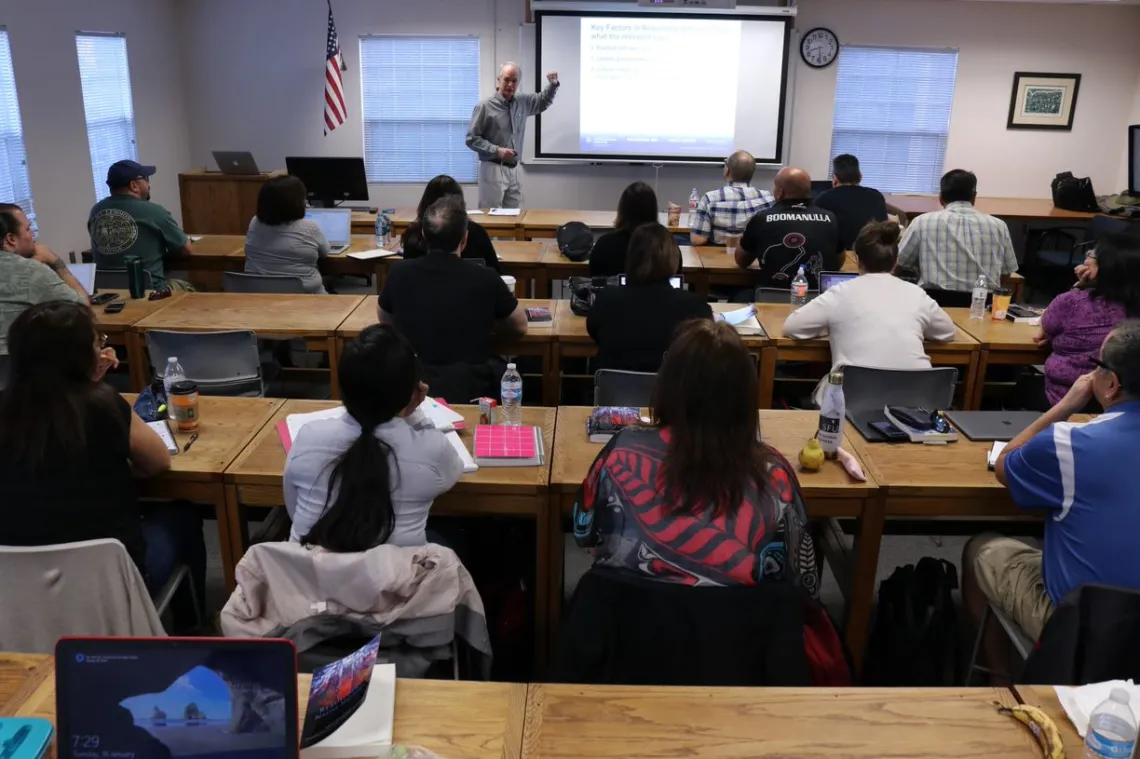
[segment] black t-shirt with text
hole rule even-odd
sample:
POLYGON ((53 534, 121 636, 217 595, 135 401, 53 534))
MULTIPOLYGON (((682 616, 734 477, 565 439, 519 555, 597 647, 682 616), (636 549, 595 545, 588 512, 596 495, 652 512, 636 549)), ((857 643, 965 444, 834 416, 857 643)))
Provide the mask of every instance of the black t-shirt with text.
POLYGON ((763 287, 789 288, 799 266, 803 265, 811 288, 817 288, 819 271, 838 271, 844 262, 844 252, 839 243, 839 227, 834 213, 812 204, 810 200, 784 200, 769 208, 759 212, 748 222, 740 243, 749 263, 759 260, 760 270, 755 285, 763 287))
POLYGON ((860 230, 869 222, 886 221, 888 213, 884 196, 877 190, 859 185, 840 185, 820 194, 815 200, 815 204, 836 214, 839 225, 840 244, 846 250, 851 250, 860 230))

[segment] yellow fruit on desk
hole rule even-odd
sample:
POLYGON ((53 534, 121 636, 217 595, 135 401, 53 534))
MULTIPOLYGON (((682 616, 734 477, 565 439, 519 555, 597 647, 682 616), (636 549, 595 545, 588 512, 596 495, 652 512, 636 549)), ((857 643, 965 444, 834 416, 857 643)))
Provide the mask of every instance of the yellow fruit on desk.
POLYGON ((825 459, 825 454, 820 444, 817 439, 813 438, 808 440, 800 452, 799 457, 799 462, 804 469, 810 471, 816 471, 820 470, 825 459))

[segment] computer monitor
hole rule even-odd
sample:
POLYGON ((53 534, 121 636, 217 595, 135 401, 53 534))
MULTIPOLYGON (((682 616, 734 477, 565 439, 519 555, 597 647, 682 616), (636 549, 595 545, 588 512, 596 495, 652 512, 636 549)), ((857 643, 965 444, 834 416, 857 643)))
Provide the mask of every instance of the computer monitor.
POLYGON ((1140 125, 1131 125, 1129 128, 1129 186, 1128 191, 1131 196, 1136 197, 1140 197, 1140 125))
POLYGON ((824 293, 830 288, 860 276, 856 273, 844 272, 829 272, 825 271, 819 273, 818 277, 820 294, 824 293))
POLYGON ((286 167, 289 174, 298 177, 305 185, 310 205, 321 207, 332 207, 337 203, 347 200, 367 201, 369 197, 363 158, 339 157, 286 157, 286 167))

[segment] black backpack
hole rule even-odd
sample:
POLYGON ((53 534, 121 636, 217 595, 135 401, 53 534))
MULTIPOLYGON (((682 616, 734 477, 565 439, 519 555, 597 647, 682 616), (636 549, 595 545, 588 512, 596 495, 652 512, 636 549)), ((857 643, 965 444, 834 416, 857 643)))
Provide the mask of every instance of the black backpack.
POLYGON ((961 655, 957 615, 951 592, 958 587, 958 577, 954 564, 925 556, 917 564, 899 567, 879 587, 877 613, 868 643, 862 684, 870 686, 896 686, 929 687, 957 685, 961 670, 961 655))
POLYGON ((1052 183, 1052 194, 1054 206, 1064 210, 1095 213, 1101 210, 1094 192, 1090 178, 1076 178, 1070 171, 1057 174, 1052 183))
POLYGON ((561 226, 556 233, 556 240, 561 254, 573 262, 582 262, 588 260, 594 243, 593 233, 585 223, 573 221, 561 226))

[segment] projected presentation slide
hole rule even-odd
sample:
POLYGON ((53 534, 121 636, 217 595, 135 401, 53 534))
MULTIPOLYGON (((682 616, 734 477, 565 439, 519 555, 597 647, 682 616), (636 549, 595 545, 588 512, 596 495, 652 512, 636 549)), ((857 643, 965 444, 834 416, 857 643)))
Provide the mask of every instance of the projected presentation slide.
POLYGON ((762 162, 779 161, 785 84, 788 24, 784 19, 721 17, 667 17, 627 14, 581 14, 550 12, 539 14, 539 71, 559 71, 562 86, 555 104, 539 120, 536 154, 540 157, 637 159, 722 160, 736 148, 748 150, 762 162))

